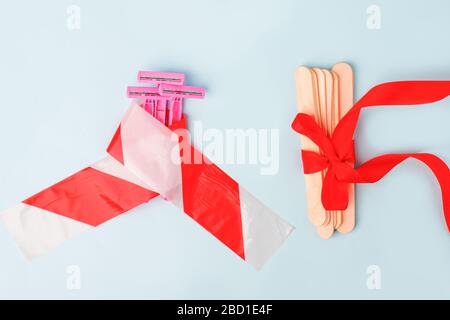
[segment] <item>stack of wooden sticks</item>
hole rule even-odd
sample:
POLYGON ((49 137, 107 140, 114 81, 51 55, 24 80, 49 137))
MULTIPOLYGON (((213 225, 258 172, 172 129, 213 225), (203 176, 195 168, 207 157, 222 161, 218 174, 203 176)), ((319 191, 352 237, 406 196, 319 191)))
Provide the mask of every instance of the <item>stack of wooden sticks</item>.
MULTIPOLYGON (((328 136, 332 134, 338 122, 353 105, 353 92, 354 80, 351 66, 345 63, 340 63, 333 66, 331 70, 315 68, 310 68, 303 66, 296 69, 295 77, 298 109, 298 113, 305 113, 314 117, 317 123, 321 126, 328 136)), ((355 227, 355 207, 354 184, 349 185, 349 203, 347 209, 343 211, 329 211, 324 208, 321 201, 321 192, 325 171, 309 174, 305 174, 305 178, 309 221, 316 226, 320 238, 330 239, 336 229, 342 233, 348 233, 355 227)), ((320 153, 319 148, 308 138, 302 135, 301 140, 302 150, 308 150, 320 153)))

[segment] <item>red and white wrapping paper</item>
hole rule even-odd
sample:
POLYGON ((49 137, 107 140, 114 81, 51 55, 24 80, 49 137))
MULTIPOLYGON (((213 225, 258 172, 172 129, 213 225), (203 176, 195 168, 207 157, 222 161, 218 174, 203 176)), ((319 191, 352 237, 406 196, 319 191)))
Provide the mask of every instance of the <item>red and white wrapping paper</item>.
POLYGON ((42 255, 74 236, 92 228, 156 197, 160 194, 182 210, 243 259, 259 269, 278 248, 294 228, 268 208, 219 168, 212 163, 190 144, 187 137, 176 130, 185 129, 185 118, 175 124, 169 129, 136 104, 132 104, 122 121, 108 148, 109 157, 92 165, 27 199, 18 205, 1 213, 0 217, 24 254, 29 258, 42 255), (197 163, 188 159, 205 159, 197 163))

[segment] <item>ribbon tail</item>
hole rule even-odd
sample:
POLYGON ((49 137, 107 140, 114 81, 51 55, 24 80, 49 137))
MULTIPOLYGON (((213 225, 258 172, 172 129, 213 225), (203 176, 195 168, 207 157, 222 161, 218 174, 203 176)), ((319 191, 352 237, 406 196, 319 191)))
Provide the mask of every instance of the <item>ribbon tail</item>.
POLYGON ((344 153, 348 151, 351 146, 348 145, 353 138, 354 132, 356 128, 361 109, 366 107, 385 106, 405 106, 432 103, 443 99, 450 95, 450 81, 399 81, 383 83, 378 85, 369 90, 351 109, 339 122, 332 136, 332 143, 337 149, 336 151, 341 159, 344 157, 344 153))
POLYGON ((327 210, 345 210, 348 206, 349 198, 348 194, 349 186, 347 182, 338 181, 332 168, 330 167, 327 171, 324 178, 321 196, 323 206, 327 210))
POLYGON ((397 165, 409 158, 413 158, 419 160, 429 167, 437 179, 441 189, 444 215, 448 229, 450 233, 450 171, 445 162, 433 154, 421 153, 414 153, 410 154, 389 154, 376 157, 366 162, 356 169, 358 179, 351 182, 360 183, 373 183, 378 181, 397 165))

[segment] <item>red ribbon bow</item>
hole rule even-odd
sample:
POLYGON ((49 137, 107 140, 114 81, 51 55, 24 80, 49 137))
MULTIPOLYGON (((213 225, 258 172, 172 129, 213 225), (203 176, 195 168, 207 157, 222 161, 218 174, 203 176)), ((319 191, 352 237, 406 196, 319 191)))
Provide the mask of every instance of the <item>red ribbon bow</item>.
POLYGON ((395 105, 413 105, 431 103, 441 100, 450 95, 450 81, 403 81, 384 83, 376 86, 369 90, 349 111, 340 121, 330 139, 325 133, 321 127, 317 124, 312 116, 302 113, 298 113, 292 124, 294 130, 310 139, 320 148, 321 154, 311 151, 303 150, 302 155, 304 174, 310 174, 327 169, 323 182, 321 198, 325 210, 345 210, 348 205, 348 183, 374 183, 382 178, 397 165, 408 158, 414 158, 421 161, 431 169, 440 184, 442 196, 444 214, 448 229, 450 232, 450 171, 446 163, 433 154, 423 153, 395 154, 387 154, 375 157, 356 168, 352 167, 355 162, 354 144, 353 137, 361 109, 365 107, 395 105))

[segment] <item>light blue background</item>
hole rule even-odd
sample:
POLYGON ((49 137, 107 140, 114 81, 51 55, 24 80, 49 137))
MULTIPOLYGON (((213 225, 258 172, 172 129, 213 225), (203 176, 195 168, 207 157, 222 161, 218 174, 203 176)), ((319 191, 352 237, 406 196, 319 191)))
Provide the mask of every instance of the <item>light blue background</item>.
MULTIPOLYGON (((336 234, 330 241, 321 240, 307 219, 304 186, 299 160, 299 137, 289 128, 296 111, 293 77, 295 67, 302 64, 329 67, 336 62, 347 61, 353 65, 356 73, 356 93, 358 97, 376 83, 402 79, 446 79, 450 78, 449 1, 350 0, 344 1, 255 0, 125 1, 15 1, 0 3, 0 107, 1 112, 0 209, 4 209, 105 156, 105 148, 129 102, 125 95, 126 86, 136 84, 136 74, 139 69, 186 72, 189 84, 207 87, 207 98, 203 101, 187 101, 187 110, 191 121, 202 120, 205 128, 280 128, 280 173, 273 176, 261 176, 257 165, 222 165, 223 169, 298 229, 259 273, 255 271, 174 207, 158 199, 71 241, 47 255, 31 263, 25 262, 4 228, 0 226, 0 298, 371 298, 450 298, 450 238, 444 223, 439 188, 432 174, 421 164, 408 160, 376 185, 360 185, 357 189, 357 228, 349 235, 336 234), (66 28, 66 9, 71 3, 81 7, 81 31, 71 31, 66 28), (379 5, 382 13, 381 30, 368 30, 366 8, 372 4, 379 5), (370 264, 381 267, 381 290, 368 290, 366 269, 370 264), (70 265, 81 266, 81 290, 68 290, 66 268, 70 265)), ((364 111, 357 132, 358 159, 362 161, 381 153, 409 151, 433 152, 450 162, 449 108, 447 100, 430 107, 404 108, 378 108, 364 111)))

